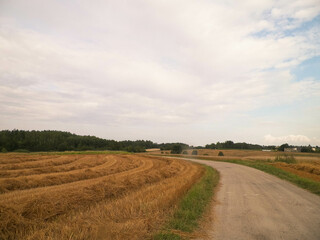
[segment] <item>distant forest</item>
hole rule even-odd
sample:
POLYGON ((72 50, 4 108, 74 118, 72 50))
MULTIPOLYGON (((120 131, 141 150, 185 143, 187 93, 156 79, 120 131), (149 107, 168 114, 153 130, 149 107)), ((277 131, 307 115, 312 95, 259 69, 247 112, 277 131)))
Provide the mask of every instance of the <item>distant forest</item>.
POLYGON ((171 150, 177 145, 183 148, 189 148, 189 145, 181 143, 166 143, 158 144, 151 141, 140 140, 132 141, 127 140, 123 141, 108 140, 92 136, 82 136, 70 133, 71 132, 55 131, 50 130, 42 131, 4 130, 0 132, 0 149, 2 152, 11 151, 21 152, 58 151, 73 151, 96 150, 110 150, 134 152, 143 152, 149 148, 159 148, 163 150, 171 150))
MULTIPOLYGON (((143 152, 149 148, 159 148, 162 150, 170 150, 174 153, 179 153, 184 149, 190 148, 225 149, 240 149, 259 150, 266 149, 275 150, 277 146, 263 146, 255 144, 243 143, 235 143, 231 141, 220 142, 209 144, 203 147, 201 146, 195 147, 182 143, 163 143, 159 144, 151 141, 141 140, 132 141, 128 140, 124 141, 107 140, 93 136, 81 136, 68 132, 47 130, 43 131, 7 130, 2 130, 0 133, 0 150, 3 152, 11 151, 22 152, 59 151, 73 151, 96 150, 113 150, 133 152, 143 152)), ((277 150, 283 151, 284 147, 292 147, 287 144, 283 144, 277 150)), ((312 151, 311 145, 303 148, 306 152, 312 151)))

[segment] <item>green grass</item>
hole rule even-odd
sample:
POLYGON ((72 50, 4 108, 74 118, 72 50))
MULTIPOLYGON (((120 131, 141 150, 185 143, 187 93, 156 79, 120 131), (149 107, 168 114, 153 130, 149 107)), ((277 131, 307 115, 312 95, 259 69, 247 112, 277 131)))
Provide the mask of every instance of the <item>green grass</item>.
POLYGON ((168 232, 163 232, 156 234, 153 238, 153 240, 178 240, 183 239, 180 236, 180 235, 174 233, 168 232))
POLYGON ((181 201, 177 209, 172 218, 166 225, 164 229, 159 233, 153 236, 153 240, 174 240, 183 239, 179 234, 175 233, 176 231, 184 233, 190 233, 194 231, 198 226, 199 221, 204 212, 207 208, 211 200, 214 193, 214 187, 218 184, 219 180, 219 173, 211 167, 205 166, 206 172, 199 182, 194 185, 187 193, 181 201))
POLYGON ((295 158, 292 154, 290 155, 285 154, 283 155, 279 155, 275 157, 275 162, 282 162, 290 164, 293 163, 297 163, 296 159, 295 158))

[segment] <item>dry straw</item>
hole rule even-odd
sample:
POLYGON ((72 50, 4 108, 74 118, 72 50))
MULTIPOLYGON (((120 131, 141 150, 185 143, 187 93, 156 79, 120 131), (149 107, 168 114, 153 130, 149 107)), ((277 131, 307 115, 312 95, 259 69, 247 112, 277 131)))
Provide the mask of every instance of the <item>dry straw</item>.
POLYGON ((5 192, 0 195, 0 239, 117 239, 144 239, 149 237, 173 211, 176 204, 183 194, 200 178, 204 171, 202 167, 184 161, 137 155, 85 155, 79 156, 75 155, 59 156, 45 156, 25 155, 16 160, 11 156, 7 163, 3 157, 0 161, 0 175, 7 172, 16 171, 1 168, 5 166, 10 169, 10 165, 18 166, 23 175, 16 177, 1 177, 0 182, 1 192, 5 192), (39 169, 48 167, 41 162, 49 163, 54 168, 53 172, 35 173, 29 174, 31 163, 39 163, 39 169), (69 168, 70 164, 76 168, 72 170, 69 168), (60 164, 52 164, 55 160, 60 164), (27 158, 32 156, 32 160, 27 158), (24 170, 23 166, 27 166, 24 170))

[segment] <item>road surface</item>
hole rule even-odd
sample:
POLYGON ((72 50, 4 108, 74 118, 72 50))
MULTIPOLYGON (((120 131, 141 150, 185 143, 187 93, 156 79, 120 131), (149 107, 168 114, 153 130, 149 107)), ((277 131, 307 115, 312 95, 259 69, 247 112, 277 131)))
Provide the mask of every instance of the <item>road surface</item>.
POLYGON ((210 239, 222 240, 234 240, 238 239, 245 240, 275 240, 279 239, 316 240, 320 240, 320 197, 296 186, 288 182, 258 170, 244 166, 230 163, 199 160, 191 160, 211 166, 219 171, 221 175, 221 186, 217 194, 217 203, 213 208, 214 220, 213 225, 208 232, 210 239))

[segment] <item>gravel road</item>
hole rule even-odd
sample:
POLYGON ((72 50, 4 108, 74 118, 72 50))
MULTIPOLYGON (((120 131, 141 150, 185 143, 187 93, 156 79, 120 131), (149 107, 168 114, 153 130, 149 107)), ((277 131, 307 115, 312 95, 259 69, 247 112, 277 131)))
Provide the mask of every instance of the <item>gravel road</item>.
POLYGON ((320 240, 320 197, 281 179, 258 170, 244 166, 230 163, 205 161, 201 160, 193 160, 213 167, 219 171, 221 175, 221 186, 217 194, 217 199, 218 203, 214 206, 213 212, 214 216, 214 222, 212 227, 209 231, 209 235, 211 239, 224 240, 233 240, 237 239, 246 240, 264 240, 268 239, 273 240, 281 239, 316 240, 320 240))

